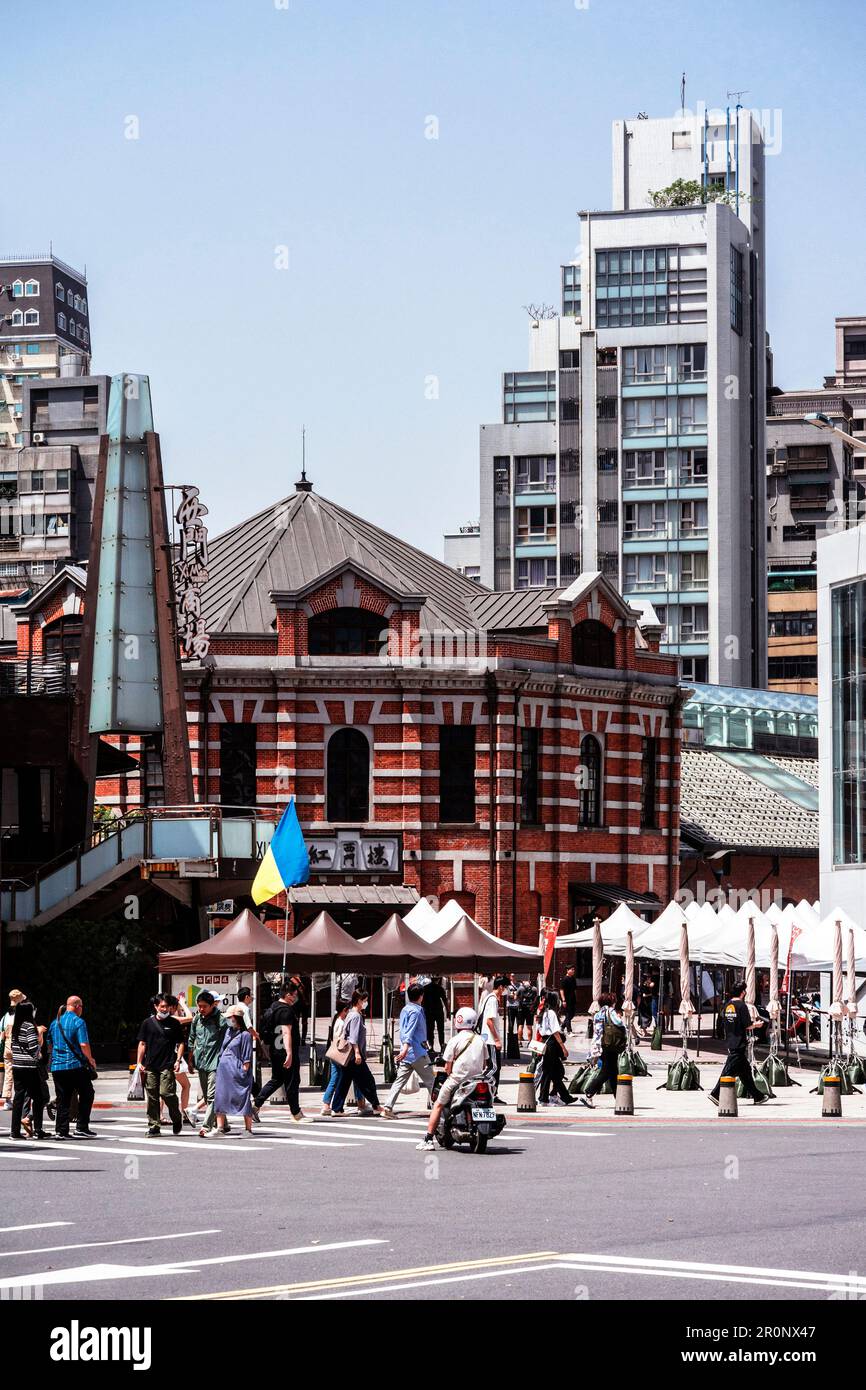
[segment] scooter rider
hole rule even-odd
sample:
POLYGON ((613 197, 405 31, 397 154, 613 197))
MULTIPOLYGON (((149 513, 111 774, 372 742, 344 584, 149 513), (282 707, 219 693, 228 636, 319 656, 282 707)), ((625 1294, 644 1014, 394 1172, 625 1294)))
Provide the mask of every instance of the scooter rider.
POLYGON ((463 1006, 455 1015, 455 1033, 446 1046, 443 1054, 446 1076, 432 1109, 425 1138, 416 1146, 418 1150, 431 1150, 435 1148, 435 1134, 442 1112, 450 1103, 458 1089, 467 1082, 481 1080, 489 1067, 489 1050, 486 1043, 475 1030, 477 1016, 474 1009, 463 1006))

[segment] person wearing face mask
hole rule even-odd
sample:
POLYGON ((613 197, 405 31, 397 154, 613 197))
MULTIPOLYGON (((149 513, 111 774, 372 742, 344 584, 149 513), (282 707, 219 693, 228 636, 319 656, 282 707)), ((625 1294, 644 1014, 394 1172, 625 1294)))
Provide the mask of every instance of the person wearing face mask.
POLYGON ((350 1085, 354 1082, 373 1108, 374 1114, 381 1115, 382 1111, 375 1082, 366 1060, 366 1025, 364 1015, 369 1003, 369 997, 366 991, 354 990, 352 1004, 347 1017, 342 1037, 353 1046, 353 1051, 342 1068, 332 1103, 332 1115, 338 1116, 344 1113, 343 1107, 350 1085))
POLYGON ((153 1014, 142 1023, 138 1038, 137 1064, 143 1075, 147 1099, 148 1137, 158 1137, 160 1133, 160 1104, 164 1101, 175 1134, 181 1133, 183 1125, 177 1093, 177 1076, 183 1055, 185 1042, 183 1029, 171 1012, 168 995, 160 994, 152 999, 153 1014))
POLYGON ((246 1135, 253 1135, 252 1083, 253 1042, 245 1022, 243 1005, 236 1004, 229 1007, 224 1014, 228 1027, 222 1041, 216 1075, 215 1098, 216 1128, 205 1133, 219 1136, 226 1134, 228 1114, 237 1114, 243 1116, 246 1135))

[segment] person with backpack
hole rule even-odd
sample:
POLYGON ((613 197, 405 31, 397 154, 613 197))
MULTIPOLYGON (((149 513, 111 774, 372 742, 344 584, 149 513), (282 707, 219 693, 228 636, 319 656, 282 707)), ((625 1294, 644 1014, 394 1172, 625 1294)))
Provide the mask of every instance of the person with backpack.
POLYGON ((73 1097, 77 1095, 78 1107, 74 1138, 95 1139, 98 1133, 90 1129, 90 1116, 95 1097, 93 1081, 96 1075, 96 1068, 83 1015, 83 1002, 79 996, 70 996, 51 1025, 48 1034, 51 1047, 50 1069, 53 1077, 57 1099, 55 1126, 55 1139, 62 1140, 70 1138, 70 1108, 73 1097))
POLYGON ((39 1074, 39 1066, 45 1028, 36 1024, 34 1007, 28 1000, 17 1003, 12 1012, 11 1035, 12 1068, 14 1091, 10 1137, 14 1140, 23 1140, 22 1122, 34 1139, 42 1140, 48 1138, 42 1127, 44 1101, 43 1084, 39 1074), (24 1106, 29 1098, 31 1107, 30 1122, 23 1120, 24 1106))
POLYGON ((517 994, 517 1020, 518 1042, 525 1041, 531 1045, 534 1039, 535 1023, 535 1018, 539 1000, 538 989, 532 981, 526 981, 518 985, 517 994), (527 1034, 524 1040, 524 1028, 527 1034))
POLYGON ((299 982, 297 977, 283 981, 279 998, 266 1012, 262 1021, 262 1037, 269 1048, 271 1061, 271 1080, 253 1097, 252 1114, 254 1119, 258 1119, 260 1109, 269 1098, 282 1087, 295 1122, 300 1124, 306 1121, 300 1106, 300 1051, 299 982))
POLYGON ((578 1099, 589 1108, 594 1108, 593 1097, 607 1081, 611 1081, 615 1095, 618 1075, 618 1060, 626 1042, 626 1028, 622 1015, 615 1007, 615 996, 610 993, 602 993, 599 997, 599 1008, 593 1019, 593 1040, 589 1059, 599 1059, 599 1064, 585 1091, 578 1099))

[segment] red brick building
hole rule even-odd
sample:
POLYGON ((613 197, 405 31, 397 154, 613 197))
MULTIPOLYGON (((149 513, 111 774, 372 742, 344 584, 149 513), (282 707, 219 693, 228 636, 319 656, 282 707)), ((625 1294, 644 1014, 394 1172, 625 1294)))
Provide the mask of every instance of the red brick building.
MULTIPOLYGON (((421 895, 457 900, 485 926, 508 938, 536 942, 540 915, 562 918, 564 929, 624 901, 650 911, 668 901, 678 887, 678 796, 682 701, 676 659, 658 654, 659 628, 645 623, 600 574, 583 574, 567 589, 493 593, 301 485, 294 495, 211 540, 204 603, 211 655, 183 667, 196 800, 230 806, 282 807, 293 794, 314 862, 310 885, 291 894, 298 925, 322 907, 359 932, 421 895)), ((124 811, 148 801, 146 778, 128 776, 100 782, 100 800, 124 811)), ((44 629, 37 596, 19 622, 19 660, 44 629)))

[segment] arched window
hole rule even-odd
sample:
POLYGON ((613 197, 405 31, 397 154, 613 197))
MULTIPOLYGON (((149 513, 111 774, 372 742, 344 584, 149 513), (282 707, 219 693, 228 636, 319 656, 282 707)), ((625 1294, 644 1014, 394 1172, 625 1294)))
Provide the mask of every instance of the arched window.
POLYGON ((598 740, 590 734, 582 739, 580 747, 580 825, 586 827, 601 826, 601 750, 598 740))
POLYGON ((26 325, 38 326, 39 322, 39 310, 27 310, 24 315, 24 321, 26 325))
POLYGON ((69 307, 73 307, 74 303, 74 296, 73 291, 70 287, 67 291, 67 303, 69 307))
POLYGON ((12 313, 10 321, 12 326, 23 326, 23 312, 20 310, 16 310, 12 313))
POLYGON ((40 292, 39 282, 33 279, 29 279, 25 284, 24 291, 26 297, 38 297, 40 292))
POLYGON ((67 328, 67 322, 66 315, 61 312, 57 312, 57 326, 61 331, 65 332, 67 328))
POLYGON ((19 279, 12 283, 12 294, 13 298, 23 297, 24 291, 24 286, 22 281, 19 279))
POLYGON ((382 631, 388 626, 384 617, 362 609, 352 608, 338 608, 314 615, 309 621, 308 636, 308 650, 311 655, 353 655, 374 656, 379 653, 383 645, 382 631))
POLYGON ((332 735, 327 746, 327 821, 332 822, 358 823, 368 821, 370 808, 370 745, 364 734, 355 728, 341 728, 332 735))
POLYGON ((62 302, 65 302, 65 292, 64 287, 61 282, 56 282, 55 288, 56 298, 62 302))
POLYGON ((577 665, 613 669, 616 665, 614 634, 611 629, 596 619, 587 619, 575 625, 572 632, 572 661, 577 665))

